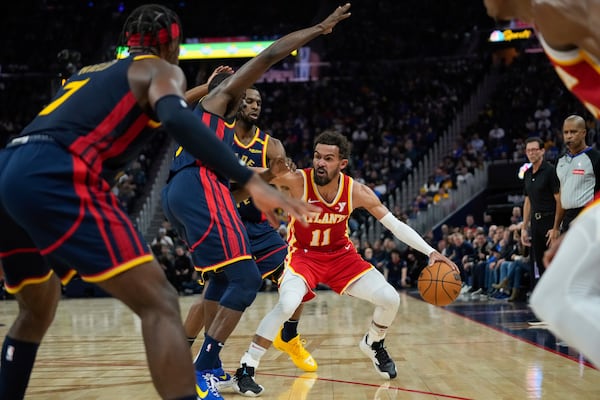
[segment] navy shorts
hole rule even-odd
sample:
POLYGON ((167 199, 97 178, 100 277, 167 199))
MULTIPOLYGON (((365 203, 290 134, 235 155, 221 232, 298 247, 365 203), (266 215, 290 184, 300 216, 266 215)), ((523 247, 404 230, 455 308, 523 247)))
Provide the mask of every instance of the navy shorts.
POLYGON ((241 260, 252 259, 252 255, 248 235, 239 215, 236 205, 228 186, 221 182, 212 171, 196 166, 191 166, 181 170, 174 175, 162 191, 162 204, 165 215, 172 225, 182 236, 189 247, 196 270, 203 272, 212 271, 241 260))
POLYGON ((267 221, 257 223, 245 222, 247 233, 250 241, 252 253, 257 264, 262 277, 265 278, 272 274, 278 267, 282 265, 287 254, 287 244, 276 230, 275 231, 267 221))
POLYGON ((86 281, 99 282, 153 259, 150 249, 112 192, 109 184, 93 171, 78 157, 51 141, 29 143, 5 149, 0 151, 0 252, 6 277, 6 288, 11 293, 17 293, 25 284, 44 282, 55 272, 65 284, 76 272, 86 281))

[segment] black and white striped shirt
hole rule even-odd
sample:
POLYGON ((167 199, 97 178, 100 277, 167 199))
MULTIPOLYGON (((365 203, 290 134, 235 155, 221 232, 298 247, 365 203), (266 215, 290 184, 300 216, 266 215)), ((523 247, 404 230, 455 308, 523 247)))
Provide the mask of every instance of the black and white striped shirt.
POLYGON ((566 154, 560 157, 557 163, 556 170, 560 183, 561 202, 562 206, 565 210, 584 207, 588 203, 593 200, 595 192, 600 189, 600 152, 588 146, 586 149, 574 155, 566 154))

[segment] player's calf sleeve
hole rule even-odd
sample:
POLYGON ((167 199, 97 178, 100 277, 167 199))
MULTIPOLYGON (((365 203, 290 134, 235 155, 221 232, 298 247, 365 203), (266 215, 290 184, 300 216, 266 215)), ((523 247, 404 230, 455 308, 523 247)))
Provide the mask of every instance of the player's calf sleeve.
POLYGON ((6 336, 2 349, 0 364, 0 399, 20 399, 24 398, 25 393, 36 356, 39 345, 38 343, 25 342, 6 336))

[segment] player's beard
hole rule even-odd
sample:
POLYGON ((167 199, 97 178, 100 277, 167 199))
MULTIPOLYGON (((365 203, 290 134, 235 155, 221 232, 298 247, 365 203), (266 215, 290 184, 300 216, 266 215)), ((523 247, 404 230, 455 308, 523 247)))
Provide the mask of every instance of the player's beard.
POLYGON ((314 177, 315 184, 319 186, 324 186, 331 182, 333 178, 337 175, 339 171, 336 170, 332 175, 328 174, 327 171, 328 170, 316 168, 315 170, 314 177), (317 174, 317 171, 324 171, 325 173, 324 175, 320 174, 317 174))

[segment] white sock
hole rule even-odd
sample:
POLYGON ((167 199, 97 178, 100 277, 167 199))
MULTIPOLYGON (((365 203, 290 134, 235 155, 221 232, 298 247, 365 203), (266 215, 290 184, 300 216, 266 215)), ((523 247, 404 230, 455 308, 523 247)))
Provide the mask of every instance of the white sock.
POLYGON ((245 353, 240 362, 240 364, 246 364, 247 366, 257 368, 263 355, 266 353, 267 349, 260 346, 253 342, 252 341, 248 349, 245 353))
POLYGON ((374 322, 372 322, 367 335, 367 344, 371 345, 374 342, 378 342, 384 339, 387 331, 387 327, 383 328, 383 327, 376 326, 374 322))

